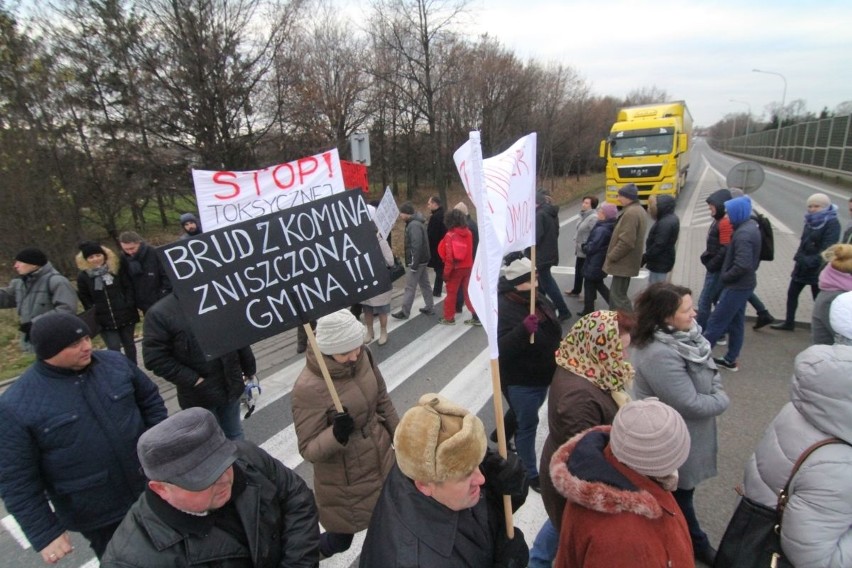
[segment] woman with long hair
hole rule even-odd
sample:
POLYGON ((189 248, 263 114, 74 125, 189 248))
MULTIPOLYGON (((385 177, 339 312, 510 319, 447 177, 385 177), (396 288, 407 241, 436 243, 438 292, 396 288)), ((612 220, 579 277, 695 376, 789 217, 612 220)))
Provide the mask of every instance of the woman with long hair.
POLYGON ((716 457, 718 452, 716 418, 729 407, 729 399, 723 388, 717 367, 713 360, 710 344, 695 321, 696 314, 690 289, 670 283, 656 283, 642 292, 636 302, 637 326, 633 334, 631 358, 636 371, 633 392, 635 399, 654 397, 677 410, 685 420, 692 441, 688 459, 679 469, 679 479, 674 495, 689 527, 695 558, 712 567, 716 552, 698 522, 693 503, 694 491, 699 482, 717 475, 716 457))

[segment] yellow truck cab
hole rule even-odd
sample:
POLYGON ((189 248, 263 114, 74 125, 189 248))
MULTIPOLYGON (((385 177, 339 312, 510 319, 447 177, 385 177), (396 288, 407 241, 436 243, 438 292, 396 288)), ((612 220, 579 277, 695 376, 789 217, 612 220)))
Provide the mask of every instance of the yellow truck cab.
POLYGON ((599 153, 606 161, 606 200, 611 203, 618 204, 617 197, 618 188, 633 182, 638 188, 640 201, 645 205, 649 196, 667 194, 677 197, 686 182, 692 131, 692 118, 684 101, 643 105, 621 108, 606 140, 601 141, 599 153))

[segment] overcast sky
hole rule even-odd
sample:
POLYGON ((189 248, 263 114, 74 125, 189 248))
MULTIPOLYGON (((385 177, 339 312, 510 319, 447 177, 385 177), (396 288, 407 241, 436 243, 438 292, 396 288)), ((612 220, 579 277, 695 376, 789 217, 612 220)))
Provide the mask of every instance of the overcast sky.
POLYGON ((673 100, 686 100, 697 125, 709 126, 730 113, 747 112, 748 105, 729 101, 734 98, 749 104, 754 117, 768 119, 767 104, 780 104, 785 82, 778 76, 752 72, 754 68, 781 73, 787 80, 786 102, 803 98, 806 110, 817 113, 827 106, 832 112, 839 103, 852 100, 852 1, 756 0, 681 1, 609 0, 472 0, 474 25, 482 32, 486 31, 523 58, 570 65, 591 84, 593 94, 623 97, 631 90, 654 86, 665 91, 673 100))

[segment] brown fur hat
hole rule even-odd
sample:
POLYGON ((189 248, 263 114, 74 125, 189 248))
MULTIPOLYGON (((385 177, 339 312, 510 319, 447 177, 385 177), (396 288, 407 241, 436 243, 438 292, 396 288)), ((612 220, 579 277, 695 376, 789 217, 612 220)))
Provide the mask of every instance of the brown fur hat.
POLYGON ((420 482, 440 482, 462 478, 470 474, 483 460, 487 447, 487 443, 483 424, 477 416, 434 392, 422 395, 417 404, 406 412, 395 431, 394 442, 397 463, 400 469, 407 477, 420 482))
POLYGON ((836 244, 827 248, 822 254, 823 259, 827 262, 831 264, 834 269, 848 274, 852 274, 852 245, 848 244, 836 244))

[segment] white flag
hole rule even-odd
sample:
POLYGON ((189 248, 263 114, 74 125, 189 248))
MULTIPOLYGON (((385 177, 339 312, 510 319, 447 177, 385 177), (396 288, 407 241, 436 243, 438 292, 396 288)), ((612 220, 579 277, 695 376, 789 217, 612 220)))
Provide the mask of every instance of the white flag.
POLYGON ((490 355, 492 359, 498 358, 497 335, 497 286, 503 257, 510 252, 523 250, 535 243, 535 196, 536 134, 532 133, 519 140, 503 153, 486 160, 482 159, 479 132, 470 132, 470 138, 453 156, 466 191, 477 209, 477 220, 480 239, 468 289, 470 300, 488 335, 490 355))

